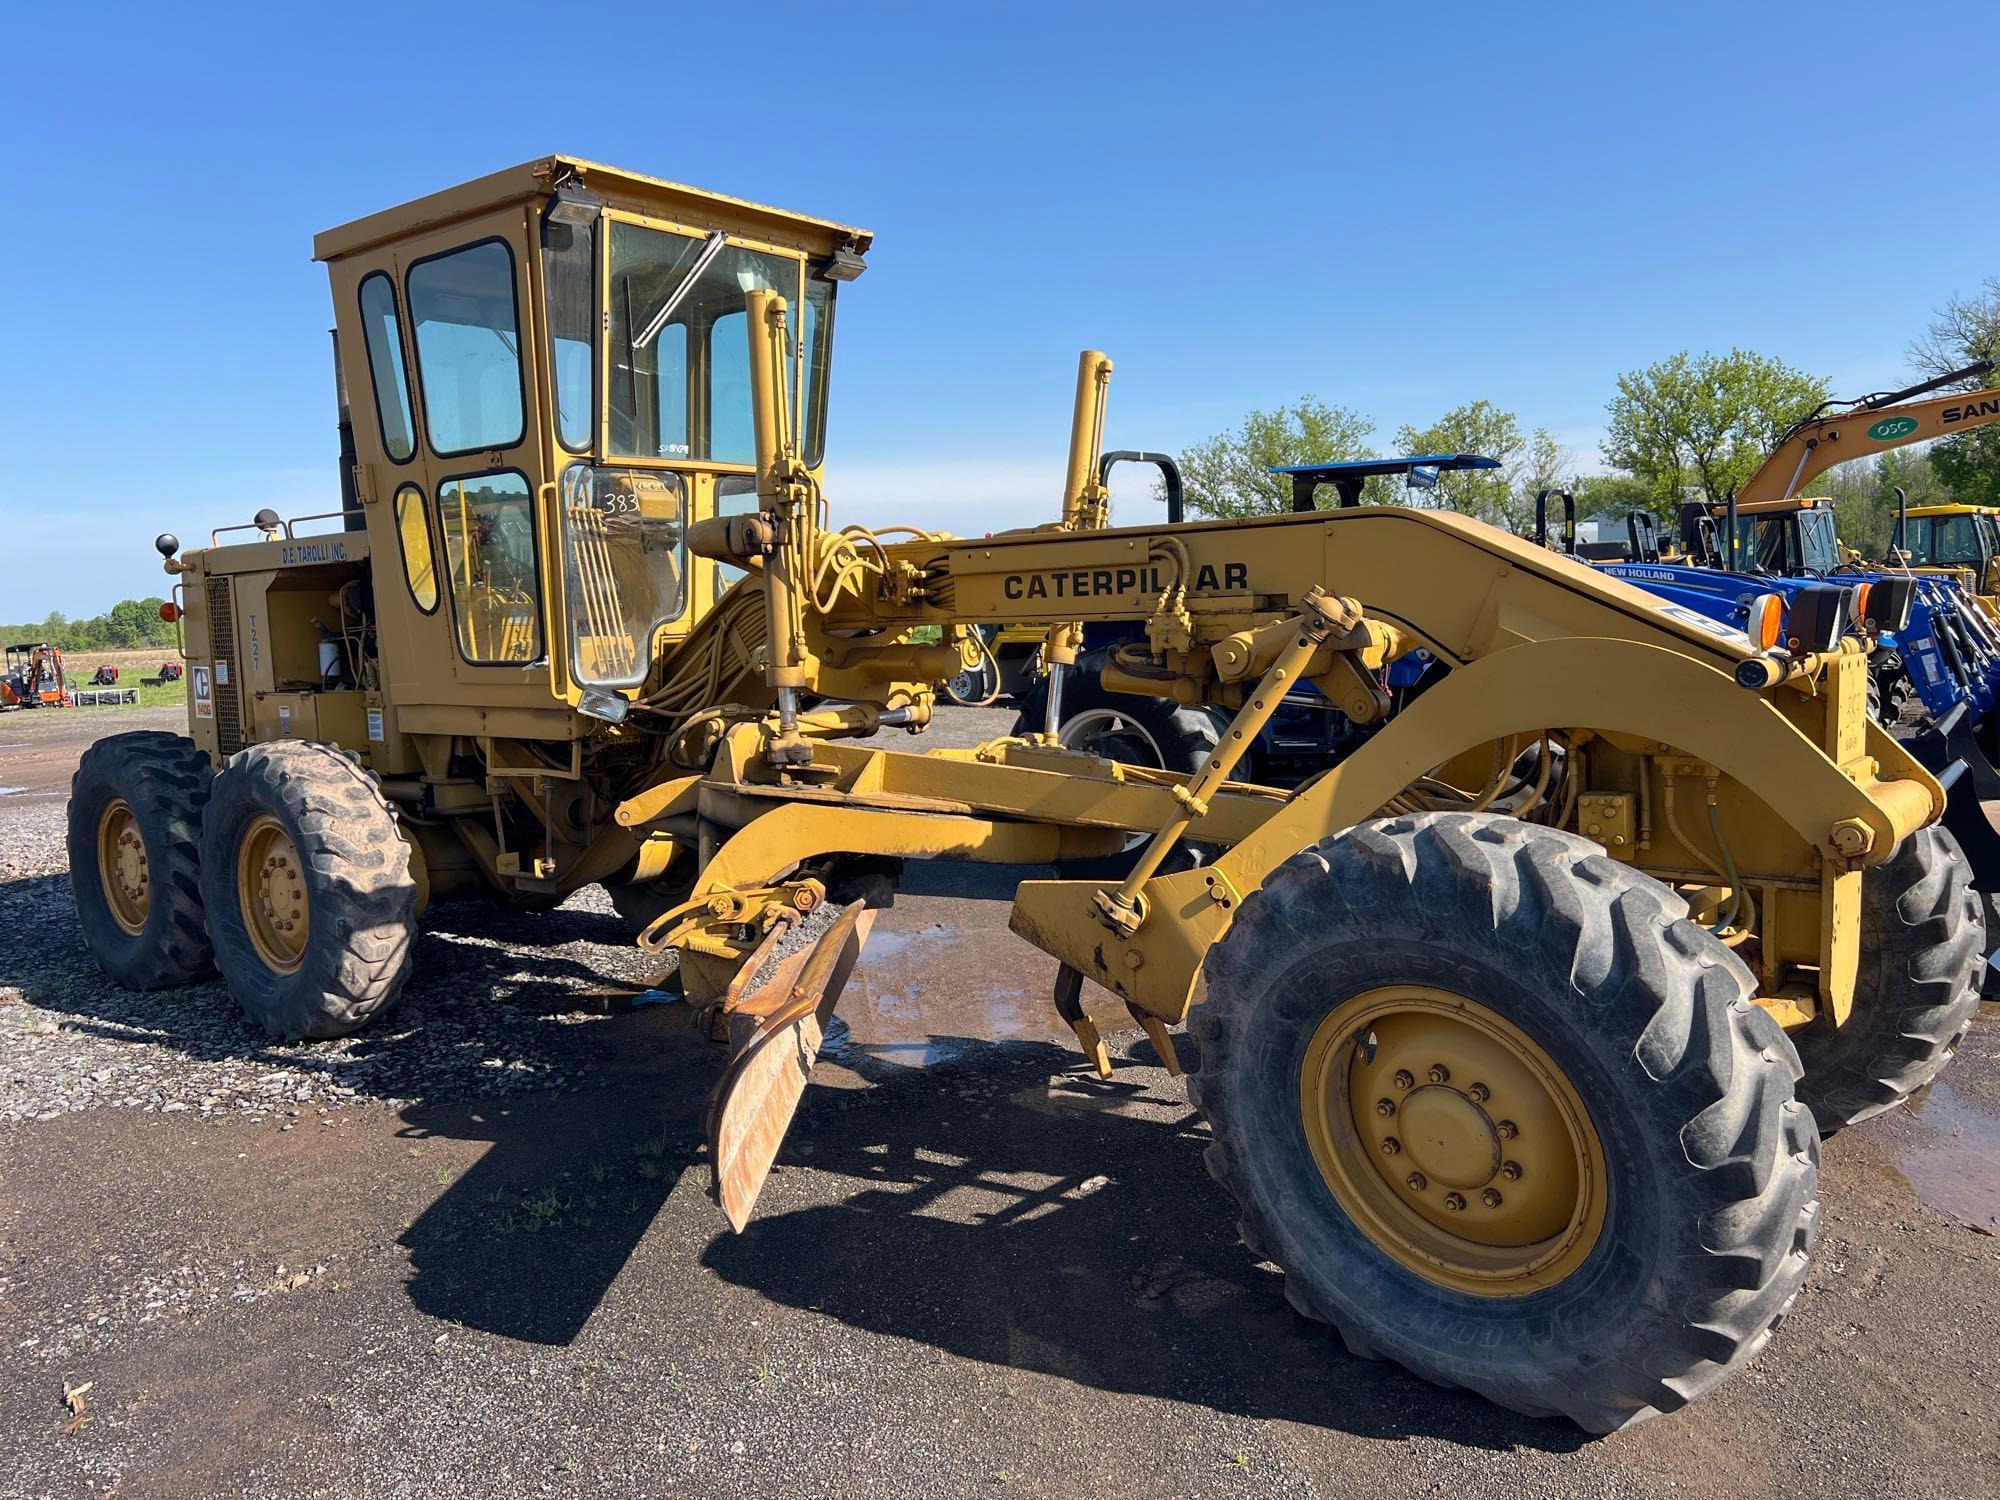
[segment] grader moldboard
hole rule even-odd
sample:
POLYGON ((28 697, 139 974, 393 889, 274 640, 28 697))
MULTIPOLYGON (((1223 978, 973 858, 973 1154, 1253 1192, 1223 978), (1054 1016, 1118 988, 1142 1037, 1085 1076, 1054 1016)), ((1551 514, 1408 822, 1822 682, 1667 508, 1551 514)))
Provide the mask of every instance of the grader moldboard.
POLYGON ((716 1194, 740 1229, 789 1122, 840 988, 907 858, 1042 864, 1148 843, 1124 881, 1027 880, 1012 926, 1053 959, 1053 1001, 1101 1072, 1110 1064, 1084 995, 1128 1008, 1172 1070, 1180 1021, 1200 1040, 1191 1093, 1214 1130, 1207 1163, 1239 1201, 1246 1245, 1283 1267, 1289 1299, 1360 1353, 1600 1432, 1684 1403, 1756 1353, 1799 1293, 1816 1222, 1818 1133, 1892 1105, 1947 1058, 1971 1010, 1981 927, 1933 778, 1864 715, 1865 656, 1850 638, 1775 649, 1456 514, 1383 507, 1108 529, 1099 455, 1110 361, 1083 355, 1060 523, 982 539, 830 528, 819 484, 835 291, 863 268, 865 232, 555 156, 323 234, 351 403, 338 532, 261 517, 253 540, 165 556, 185 602, 191 737, 139 733, 99 742, 74 778, 70 843, 79 920, 106 971, 141 988, 219 971, 248 1013, 288 1038, 347 1032, 395 999, 424 900, 476 891, 529 907, 605 882, 731 1047, 707 1120, 716 1194), (1148 651, 1121 653, 1121 686, 1232 712, 1215 754, 1191 777, 1117 764, 1028 736, 920 755, 847 743, 891 726, 923 730, 938 682, 978 661, 973 622, 1047 621, 1053 719, 1084 621, 1140 621, 1148 651), (1325 775, 1290 793, 1231 780, 1241 749, 1301 679, 1374 731, 1325 775), (1451 670, 1391 716, 1381 672, 1418 648, 1451 670), (1208 864, 1161 874, 1167 852, 1190 838, 1217 852, 1208 864))

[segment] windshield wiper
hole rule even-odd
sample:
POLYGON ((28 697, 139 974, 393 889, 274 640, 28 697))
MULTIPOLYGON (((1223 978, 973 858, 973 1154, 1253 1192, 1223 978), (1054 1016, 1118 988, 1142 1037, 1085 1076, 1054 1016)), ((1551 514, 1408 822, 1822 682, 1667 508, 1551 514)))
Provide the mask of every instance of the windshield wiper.
POLYGON ((646 347, 654 341, 702 274, 726 245, 726 234, 720 230, 711 232, 687 273, 650 319, 643 330, 633 341, 634 349, 646 347))

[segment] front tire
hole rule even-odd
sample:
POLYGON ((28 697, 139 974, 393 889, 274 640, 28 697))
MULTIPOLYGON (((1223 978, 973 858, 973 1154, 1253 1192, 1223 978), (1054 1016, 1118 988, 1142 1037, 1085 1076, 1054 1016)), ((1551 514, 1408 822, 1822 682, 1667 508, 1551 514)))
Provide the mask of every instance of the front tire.
POLYGON ((200 883, 200 828, 213 777, 207 756, 186 738, 157 730, 108 736, 87 748, 72 779, 67 835, 73 899, 83 940, 105 974, 130 990, 156 990, 193 982, 213 972, 213 953, 204 922, 200 883))
POLYGON ((1190 1017, 1202 1058, 1191 1093, 1214 1130, 1209 1169, 1239 1200, 1245 1244, 1281 1266, 1293 1307, 1336 1327, 1354 1354, 1394 1359, 1429 1381, 1467 1388, 1528 1415, 1560 1414, 1598 1433, 1683 1405, 1752 1357, 1797 1297, 1816 1221, 1817 1135, 1810 1112, 1792 1097, 1797 1063, 1780 1027, 1752 1003, 1753 977, 1729 950, 1687 919, 1684 902, 1581 838, 1493 814, 1430 814, 1361 824, 1286 862, 1250 897, 1207 963, 1208 998, 1190 1017))
POLYGON ((1791 1034, 1805 1073, 1798 1094, 1810 1105, 1823 1135, 1888 1111, 1932 1080, 1952 1057, 1977 1012, 1986 953, 1985 902, 1970 886, 1970 869, 1955 838, 1943 827, 1930 827, 1909 836, 1889 860, 1862 875, 1861 922, 1862 943, 1853 1010, 1841 1027, 1820 1020, 1791 1034))
POLYGON ((308 742, 278 742, 256 745, 234 756, 216 779, 203 822, 202 889, 216 959, 231 992, 249 1017, 279 1039, 331 1038, 350 1033, 392 1005, 408 976, 414 939, 417 886, 409 870, 409 849, 375 780, 352 758, 331 746, 308 742))

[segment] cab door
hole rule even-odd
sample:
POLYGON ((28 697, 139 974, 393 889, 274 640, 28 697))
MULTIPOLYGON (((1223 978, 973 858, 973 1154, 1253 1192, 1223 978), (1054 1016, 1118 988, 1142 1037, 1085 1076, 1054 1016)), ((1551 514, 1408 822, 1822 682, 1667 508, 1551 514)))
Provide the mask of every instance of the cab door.
POLYGON ((437 571, 454 649, 450 676, 463 688, 475 687, 481 705, 539 707, 548 703, 548 645, 544 606, 548 588, 541 499, 551 480, 537 360, 530 357, 535 327, 529 209, 523 205, 474 218, 398 247, 396 263, 413 357, 425 499, 438 540, 437 571))

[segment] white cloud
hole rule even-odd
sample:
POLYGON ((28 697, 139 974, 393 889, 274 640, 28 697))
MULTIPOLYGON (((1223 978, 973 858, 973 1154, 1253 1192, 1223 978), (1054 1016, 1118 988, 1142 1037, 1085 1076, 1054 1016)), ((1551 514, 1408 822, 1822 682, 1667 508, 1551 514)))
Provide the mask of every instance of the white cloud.
POLYGON ((833 525, 906 525, 971 537, 1053 521, 1061 516, 1062 461, 1023 462, 1013 459, 971 458, 829 465, 824 482, 833 525))

